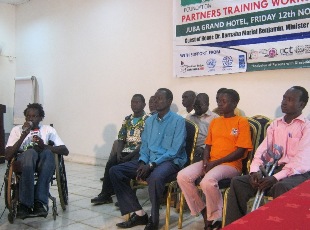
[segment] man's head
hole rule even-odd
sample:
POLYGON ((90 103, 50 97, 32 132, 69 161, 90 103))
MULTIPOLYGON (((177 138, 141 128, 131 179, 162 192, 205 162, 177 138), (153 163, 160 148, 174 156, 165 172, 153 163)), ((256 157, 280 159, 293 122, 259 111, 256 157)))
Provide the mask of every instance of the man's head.
POLYGON ((165 88, 162 88, 158 89, 154 96, 155 96, 155 103, 156 111, 160 113, 161 112, 168 111, 170 108, 171 104, 173 100, 173 95, 171 91, 169 89, 165 88))
POLYGON ((194 91, 185 91, 182 95, 182 105, 186 108, 191 107, 193 106, 195 101, 196 95, 194 91))
POLYGON ((226 90, 228 88, 221 88, 217 91, 216 98, 216 102, 218 102, 219 96, 222 92, 226 90))
POLYGON ((199 116, 207 112, 209 108, 209 96, 205 93, 199 93, 196 97, 194 104, 194 106, 195 114, 199 116))
POLYGON ((143 111, 145 107, 146 103, 145 105, 145 99, 143 95, 139 94, 135 94, 135 96, 134 94, 131 100, 131 108, 134 114, 136 115, 140 115, 143 111))
POLYGON ((28 104, 26 109, 24 111, 25 120, 29 122, 30 120, 33 124, 33 127, 37 127, 40 122, 42 121, 45 116, 45 113, 41 104, 35 103, 31 103, 33 104, 28 104))
POLYGON ((232 89, 227 89, 220 93, 218 101, 217 100, 219 110, 221 111, 221 114, 226 114, 233 113, 235 108, 236 108, 238 103, 240 99, 238 92, 232 89))
POLYGON ((288 115, 292 115, 296 117, 300 115, 307 104, 309 97, 308 93, 306 89, 300 86, 293 86, 284 93, 281 105, 282 112, 288 115))
POLYGON ((150 113, 152 113, 156 111, 155 102, 155 96, 154 95, 150 97, 149 102, 149 109, 150 113))

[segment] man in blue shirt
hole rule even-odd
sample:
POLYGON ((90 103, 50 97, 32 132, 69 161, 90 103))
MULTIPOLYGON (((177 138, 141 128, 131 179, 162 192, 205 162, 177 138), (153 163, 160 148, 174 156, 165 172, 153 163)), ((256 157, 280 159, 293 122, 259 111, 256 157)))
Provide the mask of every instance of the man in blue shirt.
POLYGON ((187 160, 185 148, 185 140, 186 136, 185 121, 182 117, 171 111, 170 108, 173 98, 172 92, 168 89, 164 88, 159 88, 155 95, 155 103, 157 114, 152 116, 146 120, 144 130, 142 134, 142 142, 140 150, 140 156, 139 160, 135 160, 114 166, 110 170, 110 177, 118 200, 121 213, 123 215, 133 212, 128 221, 116 224, 121 228, 130 228, 139 225, 146 225, 144 230, 158 229, 160 200, 164 192, 166 183, 175 180, 178 171, 183 167, 187 160), (152 206, 150 219, 144 211, 139 203, 135 193, 131 188, 129 183, 131 179, 146 180, 148 184, 149 195, 152 206))

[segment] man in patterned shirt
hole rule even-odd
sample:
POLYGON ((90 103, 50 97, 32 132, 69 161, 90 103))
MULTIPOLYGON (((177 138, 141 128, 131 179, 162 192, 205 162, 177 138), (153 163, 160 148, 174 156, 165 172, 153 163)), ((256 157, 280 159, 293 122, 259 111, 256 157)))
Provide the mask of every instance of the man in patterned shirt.
POLYGON ((135 159, 139 159, 139 153, 141 141, 141 135, 144 128, 145 121, 148 116, 144 111, 145 103, 145 98, 140 94, 135 94, 131 100, 131 107, 133 114, 126 116, 122 124, 122 126, 118 134, 118 139, 114 142, 110 156, 108 162, 107 162, 103 179, 103 183, 101 193, 95 198, 91 199, 91 203, 96 204, 103 204, 112 203, 113 201, 111 196, 115 194, 109 175, 109 170, 112 166, 129 161, 135 159))

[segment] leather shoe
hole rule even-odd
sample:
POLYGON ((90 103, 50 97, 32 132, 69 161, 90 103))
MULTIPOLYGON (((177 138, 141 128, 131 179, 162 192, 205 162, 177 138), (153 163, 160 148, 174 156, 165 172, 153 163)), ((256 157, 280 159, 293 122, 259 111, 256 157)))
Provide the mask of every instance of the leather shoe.
POLYGON ((31 212, 30 208, 29 208, 26 206, 20 203, 17 207, 17 209, 16 218, 20 219, 24 219, 28 217, 29 217, 29 216, 31 212))
POLYGON ((110 196, 105 195, 101 193, 98 196, 92 199, 91 198, 91 203, 96 204, 106 204, 113 203, 112 197, 110 196))
POLYGON ((100 181, 103 181, 104 179, 104 177, 100 178, 100 181))
POLYGON ((35 216, 41 217, 45 217, 45 219, 48 214, 48 211, 41 202, 37 201, 34 203, 34 207, 32 215, 33 214, 35 216))
POLYGON ((115 224, 120 228, 129 228, 139 225, 146 225, 148 222, 148 215, 146 214, 143 216, 139 216, 135 213, 134 213, 130 216, 129 220, 121 223, 115 224))
POLYGON ((150 217, 148 222, 144 229, 145 230, 158 230, 158 224, 154 224, 151 218, 152 217, 150 217))

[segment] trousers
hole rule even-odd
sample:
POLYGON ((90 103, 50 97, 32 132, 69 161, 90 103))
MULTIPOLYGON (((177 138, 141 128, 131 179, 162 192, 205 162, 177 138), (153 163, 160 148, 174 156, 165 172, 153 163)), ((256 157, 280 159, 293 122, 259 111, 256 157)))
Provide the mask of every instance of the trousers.
POLYGON ((231 178, 241 174, 236 168, 226 165, 219 165, 213 168, 205 174, 203 170, 203 161, 198 162, 190 165, 179 172, 177 176, 177 181, 183 193, 189 207, 191 211, 191 215, 198 215, 206 206, 207 214, 207 219, 211 221, 219 219, 222 215, 223 202, 222 195, 219 189, 218 184, 219 181, 226 178, 231 178), (204 176, 200 183, 200 186, 205 196, 206 200, 206 205, 199 194, 198 189, 195 184, 195 182, 200 176, 204 176))
MULTIPOLYGON (((255 196, 258 190, 252 187, 249 180, 251 175, 246 175, 244 176, 239 176, 232 179, 230 189, 228 194, 228 198, 226 218, 225 224, 227 225, 247 214, 247 203, 249 199, 255 196)), ((302 174, 294 175, 283 179, 274 184, 266 193, 267 196, 271 196, 275 198, 279 196, 307 180, 310 179, 310 172, 302 174)))
POLYGON ((51 180, 55 170, 55 164, 54 155, 50 149, 44 149, 40 154, 33 149, 28 149, 22 153, 17 157, 17 161, 21 163, 21 177, 19 183, 19 202, 28 207, 33 207, 34 201, 39 201, 48 207, 49 188, 51 180), (36 185, 34 185, 34 174, 36 171, 38 174, 38 179, 36 185))
MULTIPOLYGON (((119 205, 120 210, 122 215, 137 211, 142 209, 135 192, 130 185, 130 179, 136 179, 137 174, 137 170, 139 166, 138 160, 133 160, 112 167, 109 172, 110 176, 119 205)), ((151 217, 154 224, 159 224, 159 217, 160 199, 162 198, 165 188, 165 184, 172 181, 176 179, 177 172, 180 170, 179 166, 169 161, 167 161, 155 167, 151 173, 146 180, 148 184, 148 191, 151 204, 151 217)))

